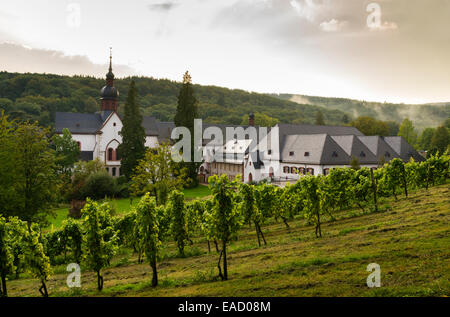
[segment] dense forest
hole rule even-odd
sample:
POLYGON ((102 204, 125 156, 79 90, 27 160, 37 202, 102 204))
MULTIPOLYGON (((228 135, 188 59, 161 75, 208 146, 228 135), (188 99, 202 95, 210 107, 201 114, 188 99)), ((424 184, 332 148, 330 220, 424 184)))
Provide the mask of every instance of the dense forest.
POLYGON ((437 127, 443 124, 446 119, 450 116, 450 103, 422 104, 417 105, 407 104, 400 104, 373 102, 341 98, 333 98, 312 96, 285 94, 271 95, 284 100, 294 101, 302 104, 311 104, 322 107, 323 111, 328 110, 338 110, 344 112, 351 117, 355 118, 361 116, 367 116, 384 121, 393 121, 400 123, 406 118, 410 119, 419 131, 427 127, 437 127))
MULTIPOLYGON (((86 76, 63 76, 48 74, 27 74, 0 72, 0 106, 10 117, 22 120, 37 120, 43 126, 53 126, 55 112, 75 112, 92 113, 98 111, 100 107, 100 90, 105 84, 105 80, 86 76)), ((268 116, 284 123, 314 123, 318 110, 322 112, 326 124, 334 124, 338 125, 343 123, 344 112, 337 110, 328 110, 313 105, 301 104, 267 95, 239 90, 234 90, 213 86, 194 85, 195 95, 198 100, 200 117, 209 123, 241 124, 244 116, 251 112, 268 116)), ((139 104, 144 116, 153 116, 162 121, 170 121, 174 118, 181 83, 165 79, 159 79, 144 77, 133 77, 131 78, 116 79, 115 84, 120 93, 120 104, 123 105, 126 99, 129 85, 131 80, 135 80, 139 95, 139 104)), ((123 110, 123 106, 119 107, 119 113, 123 110)))

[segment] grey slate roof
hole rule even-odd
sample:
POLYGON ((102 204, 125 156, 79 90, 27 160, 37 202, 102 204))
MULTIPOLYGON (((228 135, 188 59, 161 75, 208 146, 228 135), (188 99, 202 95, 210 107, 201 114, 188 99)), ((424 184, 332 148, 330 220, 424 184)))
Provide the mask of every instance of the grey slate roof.
POLYGON ((143 120, 142 124, 145 130, 147 136, 158 136, 159 133, 158 128, 158 124, 157 120, 153 117, 149 116, 145 116, 144 118, 143 116, 143 120))
POLYGON ((349 164, 352 158, 327 134, 302 134, 300 135, 289 135, 285 137, 285 141, 281 151, 281 158, 282 162, 290 163, 309 164, 349 164))
POLYGON ((410 160, 411 156, 415 161, 420 162, 425 160, 425 158, 416 151, 403 137, 399 136, 392 136, 388 137, 384 137, 384 141, 390 145, 400 157, 403 161, 407 162, 410 160))
POLYGON ((375 154, 373 154, 369 148, 361 142, 361 141, 357 136, 353 135, 345 135, 341 136, 331 136, 336 143, 352 158, 353 157, 357 158, 360 164, 377 164, 378 160, 375 154))
POLYGON ((389 144, 384 141, 383 137, 377 136, 358 136, 358 137, 370 150, 373 154, 375 154, 379 162, 383 157, 386 162, 391 160, 395 158, 399 158, 399 156, 389 145, 389 144))
POLYGON ((364 136, 358 129, 354 127, 342 126, 325 126, 321 125, 299 124, 280 124, 280 123, 275 126, 279 128, 279 143, 280 149, 284 148, 285 141, 288 135, 298 135, 317 134, 340 135, 351 135, 364 136))
POLYGON ((56 133, 62 133, 63 128, 67 128, 72 134, 95 134, 101 127, 104 121, 107 118, 106 113, 96 113, 92 114, 84 113, 76 113, 56 112, 55 117, 55 129, 56 133))

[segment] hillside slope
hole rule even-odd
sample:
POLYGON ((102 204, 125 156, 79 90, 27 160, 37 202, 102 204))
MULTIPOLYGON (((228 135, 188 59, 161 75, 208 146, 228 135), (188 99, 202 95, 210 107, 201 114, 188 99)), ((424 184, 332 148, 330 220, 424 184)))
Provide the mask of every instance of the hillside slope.
MULTIPOLYGON (((44 126, 53 124, 55 111, 92 113, 100 109, 100 90, 105 84, 105 80, 91 77, 70 76, 63 76, 47 74, 25 74, 0 72, 0 108, 12 117, 24 120, 37 120, 44 126)), ((195 85, 195 94, 199 102, 199 114, 201 118, 210 123, 240 124, 250 112, 260 112, 275 118, 284 123, 297 123, 302 122, 313 123, 317 112, 320 108, 316 106, 301 104, 267 95, 212 86, 195 85)), ((134 77, 140 98, 139 103, 144 115, 153 116, 163 121, 173 120, 175 113, 180 87, 180 83, 164 79, 157 79, 145 77, 134 77)), ((322 110, 327 124, 340 124, 344 113, 339 110, 322 110)), ((124 105, 131 78, 116 79, 115 84, 120 93, 120 104, 124 105)), ((119 113, 124 109, 119 105, 119 113)))
MULTIPOLYGON (((254 231, 246 226, 240 231, 239 240, 231 244, 229 252, 229 280, 224 282, 217 280, 217 266, 218 254, 214 252, 208 254, 206 241, 194 239, 194 246, 187 249, 188 258, 176 258, 176 246, 172 243, 167 246, 165 259, 159 265, 160 287, 151 288, 151 269, 148 263, 137 264, 137 256, 125 252, 113 260, 112 267, 104 271, 105 287, 101 294, 96 291, 96 273, 82 271, 82 290, 69 291, 66 285, 67 275, 64 264, 55 268, 56 273, 48 283, 50 296, 277 296, 439 296, 450 295, 450 256, 448 251, 450 244, 450 184, 410 193, 409 198, 400 197, 397 202, 393 198, 381 202, 381 212, 365 214, 356 209, 343 211, 337 214, 336 221, 328 221, 323 224, 323 238, 315 239, 313 227, 305 225, 303 218, 292 221, 290 230, 282 222, 263 226, 268 245, 259 249, 254 231), (378 263, 381 268, 381 288, 368 288, 366 284, 368 273, 366 269, 369 263, 378 263)), ((13 280, 8 283, 10 296, 38 296, 38 281, 25 277, 19 280, 13 280)))
POLYGON ((274 94, 272 96, 302 104, 309 104, 319 106, 327 110, 338 110, 344 112, 353 118, 360 116, 370 116, 379 120, 388 121, 394 121, 401 123, 404 118, 409 118, 419 130, 427 127, 435 127, 441 125, 450 115, 450 103, 420 104, 422 105, 399 104, 372 102, 349 99, 341 98, 332 98, 290 94, 282 94, 278 95, 274 94))

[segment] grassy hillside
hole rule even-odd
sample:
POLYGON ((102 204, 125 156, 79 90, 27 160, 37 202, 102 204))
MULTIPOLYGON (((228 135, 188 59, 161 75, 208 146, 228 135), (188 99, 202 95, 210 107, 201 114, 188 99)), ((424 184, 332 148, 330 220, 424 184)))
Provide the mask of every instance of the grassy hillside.
MULTIPOLYGON (((218 256, 214 251, 208 255, 205 241, 196 239, 193 246, 187 249, 188 258, 177 258, 175 244, 166 245, 164 260, 159 264, 160 284, 156 289, 151 287, 151 267, 147 264, 137 264, 137 258, 130 250, 125 251, 114 259, 111 267, 104 272, 105 288, 101 294, 96 291, 96 278, 95 273, 82 271, 82 290, 71 291, 67 289, 65 266, 55 267, 55 274, 48 283, 50 295, 57 296, 87 295, 92 296, 445 296, 450 294, 450 255, 448 251, 450 246, 450 184, 433 187, 428 191, 423 190, 412 192, 408 198, 382 200, 380 213, 363 214, 357 209, 339 212, 335 221, 328 220, 323 226, 323 238, 315 239, 312 227, 305 225, 303 218, 293 221, 289 230, 281 223, 273 223, 263 227, 268 243, 265 247, 258 248, 255 234, 252 228, 242 229, 238 241, 232 243, 229 253, 229 280, 225 282, 217 280, 217 264, 218 256), (366 286, 367 265, 374 262, 381 266, 381 287, 371 289, 366 286)), ((38 296, 39 282, 24 276, 19 280, 8 282, 10 296, 38 296)))
POLYGON ((368 116, 385 121, 395 121, 399 123, 405 118, 409 118, 419 130, 428 127, 436 127, 442 124, 450 115, 450 103, 443 103, 416 105, 371 102, 341 98, 333 98, 286 94, 281 94, 279 95, 272 95, 283 100, 287 100, 304 104, 309 104, 319 106, 327 110, 338 110, 344 112, 354 118, 361 116, 368 116))
MULTIPOLYGON (((68 112, 80 112, 91 113, 100 110, 100 90, 105 84, 105 80, 91 77, 70 76, 62 76, 47 74, 25 74, 0 72, 0 108, 12 117, 20 119, 38 120, 44 126, 52 125, 54 121, 54 115, 55 111, 68 112)), ((260 112, 275 118, 284 123, 313 122, 319 107, 311 105, 301 104, 267 95, 212 86, 195 85, 195 94, 199 102, 199 114, 206 122, 213 123, 242 124, 243 116, 247 116, 251 112, 260 112)), ((139 103, 144 115, 153 116, 163 121, 173 120, 175 113, 180 86, 180 83, 164 79, 157 79, 145 77, 134 78, 140 95, 139 103)), ((131 78, 125 78, 114 81, 120 93, 120 104, 124 105, 131 78)), ((325 119, 329 124, 340 124, 344 113, 333 109, 323 111, 325 119)), ((119 105, 119 113, 124 109, 119 105)))

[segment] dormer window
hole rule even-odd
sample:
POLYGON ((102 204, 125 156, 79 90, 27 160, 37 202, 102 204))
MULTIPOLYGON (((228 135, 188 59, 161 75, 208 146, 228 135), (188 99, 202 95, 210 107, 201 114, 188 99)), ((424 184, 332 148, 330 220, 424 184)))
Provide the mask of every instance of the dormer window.
POLYGON ((270 148, 268 151, 268 155, 271 155, 272 154, 272 150, 270 148))
POLYGON ((386 151, 385 153, 385 157, 390 157, 391 156, 389 152, 386 151))
POLYGON ((76 127, 80 127, 80 123, 76 123, 76 127))
POLYGON ((310 153, 308 152, 304 152, 304 156, 307 157, 311 156, 310 155, 310 153))
POLYGON ((333 151, 332 156, 333 157, 338 157, 338 153, 335 151, 333 151))
POLYGON ((361 151, 360 153, 360 157, 366 157, 366 153, 365 155, 364 151, 361 151))

